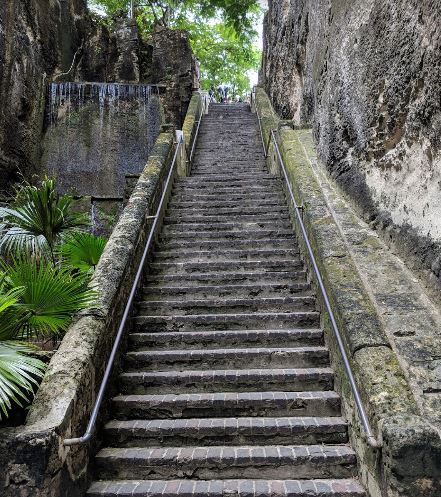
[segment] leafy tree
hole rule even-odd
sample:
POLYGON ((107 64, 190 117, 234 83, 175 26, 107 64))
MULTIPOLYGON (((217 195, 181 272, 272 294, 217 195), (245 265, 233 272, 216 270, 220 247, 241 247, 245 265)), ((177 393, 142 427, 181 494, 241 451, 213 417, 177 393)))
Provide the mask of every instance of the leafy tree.
MULTIPOLYGON (((261 12, 256 0, 243 0, 238 2, 230 0, 186 0, 182 1, 168 0, 160 1, 137 1, 137 20, 145 36, 149 35, 156 24, 167 26, 174 29, 184 29, 189 33, 193 51, 201 64, 202 87, 207 90, 213 85, 225 84, 230 87, 230 95, 238 94, 242 95, 251 89, 248 72, 252 70, 257 70, 260 62, 260 52, 254 44, 257 36, 254 27, 261 12)), ((124 0, 93 0, 91 4, 101 6, 109 16, 127 6, 128 2, 124 0)))

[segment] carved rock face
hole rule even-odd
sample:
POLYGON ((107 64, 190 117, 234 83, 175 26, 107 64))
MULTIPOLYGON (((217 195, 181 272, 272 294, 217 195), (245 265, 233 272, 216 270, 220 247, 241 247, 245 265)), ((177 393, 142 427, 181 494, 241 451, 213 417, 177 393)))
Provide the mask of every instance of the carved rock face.
POLYGON ((441 87, 441 33, 436 27, 441 13, 441 4, 433 0, 395 2, 391 0, 321 1, 309 0, 294 2, 284 1, 270 2, 265 28, 264 60, 261 80, 281 117, 293 119, 296 124, 312 124, 320 158, 366 220, 373 223, 391 245, 402 254, 417 271, 421 270, 432 279, 431 266, 440 252, 441 236, 439 185, 441 181, 441 104, 439 98, 441 87))

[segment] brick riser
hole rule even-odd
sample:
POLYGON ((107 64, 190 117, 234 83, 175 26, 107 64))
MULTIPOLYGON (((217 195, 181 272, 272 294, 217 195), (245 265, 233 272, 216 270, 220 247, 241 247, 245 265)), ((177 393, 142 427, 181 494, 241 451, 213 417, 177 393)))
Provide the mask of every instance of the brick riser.
POLYGON ((191 177, 176 180, 160 240, 148 269, 145 286, 140 294, 120 381, 120 394, 113 399, 111 417, 102 434, 104 448, 95 456, 96 480, 87 492, 89 497, 139 496, 216 497, 226 496, 367 497, 358 482, 355 453, 348 445, 347 424, 341 417, 340 398, 333 390, 333 374, 324 342, 314 294, 309 285, 290 222, 281 183, 266 172, 256 119, 246 105, 213 105, 202 123, 191 177))

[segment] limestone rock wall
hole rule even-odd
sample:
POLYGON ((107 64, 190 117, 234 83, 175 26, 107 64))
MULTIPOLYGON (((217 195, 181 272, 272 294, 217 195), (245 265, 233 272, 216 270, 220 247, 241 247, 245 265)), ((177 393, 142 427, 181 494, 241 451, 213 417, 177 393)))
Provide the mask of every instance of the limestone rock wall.
POLYGON ((60 0, 7 0, 0 2, 0 184, 1 193, 6 194, 5 189, 20 176, 20 172, 28 176, 36 172, 40 154, 41 132, 44 114, 44 95, 47 82, 57 72, 68 71, 75 53, 80 45, 85 22, 86 0, 72 0, 68 2, 60 0))
POLYGON ((167 121, 181 128, 193 90, 199 86, 196 77, 196 62, 192 52, 187 33, 159 27, 148 40, 142 40, 136 23, 125 18, 116 19, 111 30, 88 13, 86 0, 7 0, 0 3, 0 199, 10 196, 13 184, 23 176, 29 180, 34 175, 41 175, 44 171, 42 143, 45 130, 45 106, 48 101, 48 85, 51 81, 129 83, 159 83, 168 89, 161 99, 165 109, 167 121))
POLYGON ((281 117, 294 120, 295 124, 311 124, 320 157, 332 176, 362 214, 406 260, 416 270, 439 288, 441 265, 441 137, 441 31, 439 27, 441 2, 436 0, 270 0, 264 28, 264 53, 260 80, 281 117))

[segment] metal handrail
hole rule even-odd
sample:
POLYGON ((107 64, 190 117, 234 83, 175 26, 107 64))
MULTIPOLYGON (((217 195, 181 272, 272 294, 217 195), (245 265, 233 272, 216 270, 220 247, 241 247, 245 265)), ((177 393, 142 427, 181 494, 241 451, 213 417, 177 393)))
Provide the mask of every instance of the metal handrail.
POLYGON ((360 418, 366 434, 368 444, 374 448, 379 448, 383 445, 374 435, 361 398, 343 342, 330 302, 308 235, 303 220, 304 206, 299 206, 296 201, 294 195, 276 137, 277 130, 272 129, 269 136, 267 146, 265 143, 263 129, 255 95, 255 87, 251 96, 251 103, 254 104, 258 120, 263 149, 265 157, 268 157, 269 148, 271 141, 273 141, 276 152, 297 217, 307 249, 314 271, 331 323, 344 366, 351 388, 360 418))
POLYGON ((126 305, 121 321, 103 377, 97 397, 85 432, 83 436, 76 438, 65 439, 63 443, 66 446, 70 446, 84 444, 91 440, 94 434, 97 419, 99 412, 113 367, 114 363, 125 328, 133 302, 144 268, 145 263, 155 234, 157 225, 160 219, 166 198, 168 196, 170 183, 174 172, 180 147, 184 145, 181 139, 177 144, 169 171, 158 206, 155 216, 150 217, 154 220, 152 224, 146 244, 126 305))
MULTIPOLYGON (((265 144, 265 141, 263 132, 263 128, 261 123, 261 119, 258 108, 257 104, 256 95, 256 87, 253 87, 253 90, 251 94, 251 107, 252 109, 253 103, 255 108, 257 117, 258 119, 260 134, 265 158, 266 158, 268 154, 267 150, 268 150, 265 144)), ((269 144, 269 139, 268 142, 269 144)))
POLYGON ((194 151, 198 136, 199 132, 200 125, 201 123, 205 108, 205 104, 203 100, 202 99, 204 98, 202 94, 201 97, 200 113, 196 130, 193 140, 189 158, 190 165, 192 163, 194 151))
POLYGON ((361 421, 367 437, 367 441, 370 446, 374 448, 382 447, 382 443, 375 438, 362 402, 360 394, 357 386, 355 380, 343 342, 330 302, 314 253, 304 224, 302 214, 305 208, 297 204, 286 170, 276 137, 277 130, 271 130, 270 136, 275 148, 277 155, 286 183, 296 214, 314 271, 318 284, 320 288, 338 346, 355 401, 361 421))

